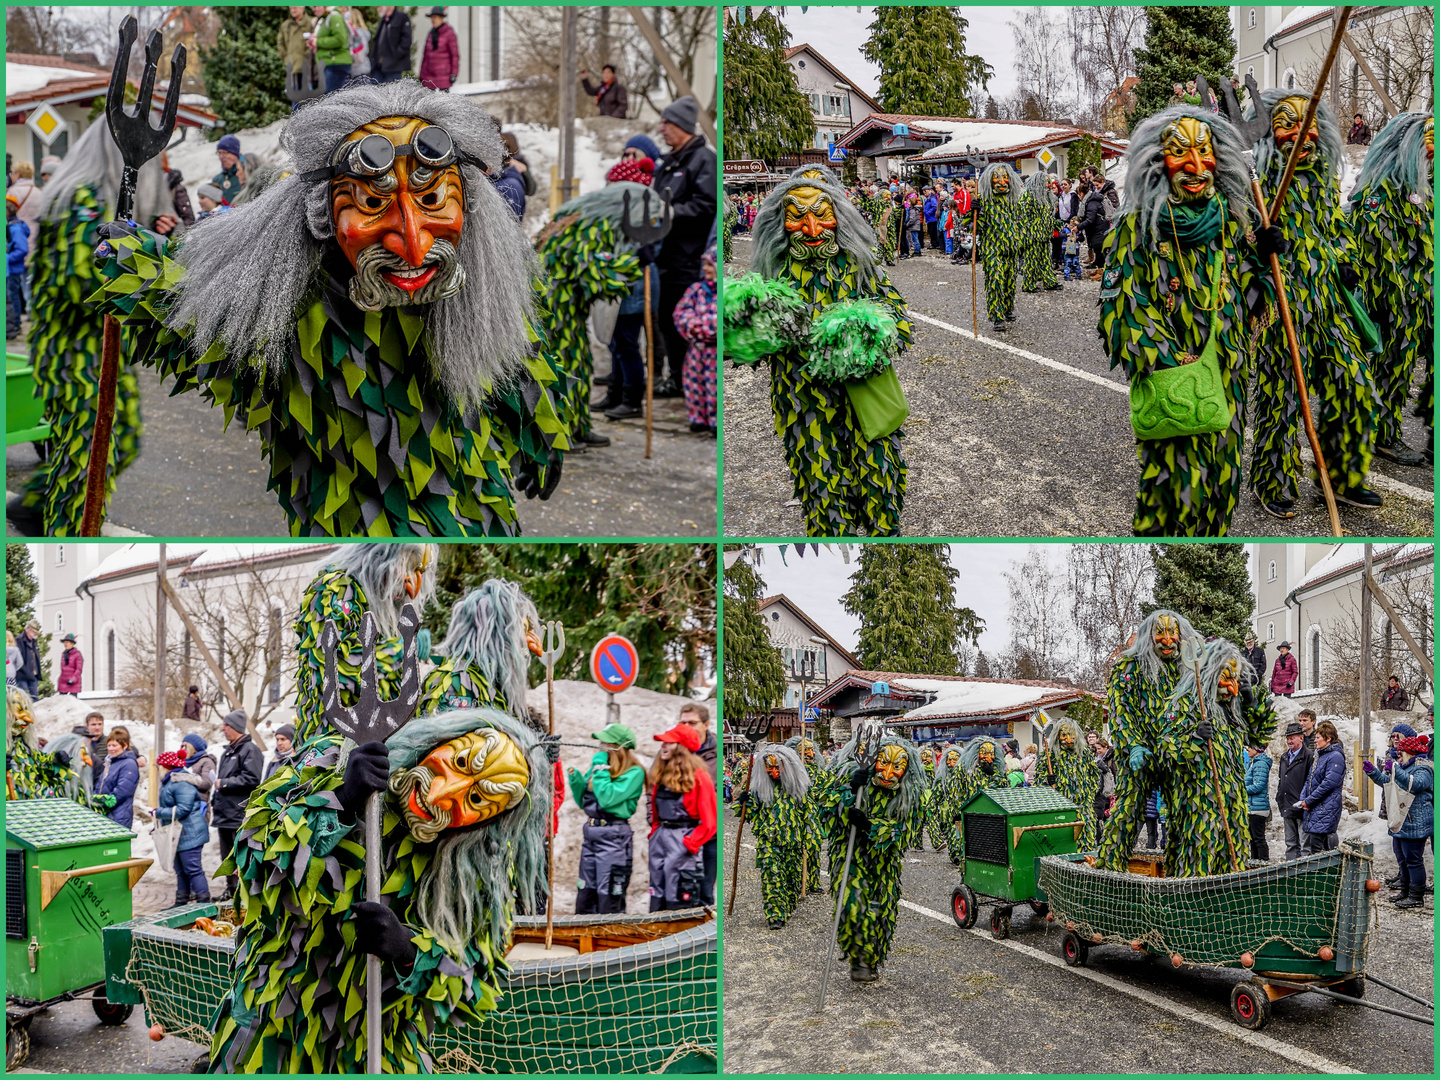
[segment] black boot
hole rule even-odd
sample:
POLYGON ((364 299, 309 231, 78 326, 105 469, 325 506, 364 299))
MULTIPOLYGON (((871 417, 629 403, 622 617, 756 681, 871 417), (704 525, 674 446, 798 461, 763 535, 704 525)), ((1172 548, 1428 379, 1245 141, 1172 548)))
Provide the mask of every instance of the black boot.
POLYGON ((592 429, 583 433, 580 437, 581 441, 587 446, 596 447, 601 447, 608 446, 611 441, 609 437, 598 433, 592 429))
POLYGON ((1401 885, 1401 876, 1397 871, 1397 873, 1384 881, 1385 886, 1392 889, 1398 889, 1401 885))
POLYGON ((13 498, 6 506, 6 521, 17 534, 24 536, 36 537, 44 535, 42 516, 38 507, 30 508, 24 506, 24 495, 13 498))
POLYGON ((1423 908, 1424 898, 1424 885, 1412 885, 1407 891, 1405 896, 1401 899, 1394 901, 1395 907, 1400 909, 1423 908))
POLYGON ((599 402, 591 406, 591 411, 603 413, 619 405, 623 399, 623 388, 617 383, 606 383, 607 391, 605 397, 599 402))
POLYGON ((785 924, 784 920, 774 919, 767 920, 767 925, 770 930, 778 930, 783 928, 785 924))
POLYGON ((993 323, 994 332, 1007 332, 1008 328, 1003 320, 998 320, 993 323))
POLYGON ((683 396, 683 391, 673 376, 667 376, 655 384, 651 395, 657 399, 677 398, 683 396))
POLYGON ((878 974, 866 964, 862 962, 852 962, 851 975, 852 981, 859 983, 867 983, 876 981, 878 978, 878 974))
POLYGON ((1413 466, 1422 464, 1425 459, 1424 453, 1410 447, 1402 440, 1397 438, 1393 443, 1386 445, 1377 444, 1374 451, 1376 455, 1401 465, 1413 466))
POLYGON ((627 387, 623 391, 622 401, 604 412, 606 418, 613 421, 640 418, 644 418, 643 397, 643 387, 627 387))

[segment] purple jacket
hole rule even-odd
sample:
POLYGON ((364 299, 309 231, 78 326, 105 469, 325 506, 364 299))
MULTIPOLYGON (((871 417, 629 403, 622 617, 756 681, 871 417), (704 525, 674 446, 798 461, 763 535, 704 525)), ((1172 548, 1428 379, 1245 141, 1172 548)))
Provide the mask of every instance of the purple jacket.
POLYGON ((1271 692, 1277 694, 1292 694, 1295 690, 1298 679, 1298 663, 1292 651, 1283 654, 1276 660, 1272 673, 1270 684, 1271 692))
POLYGON ((446 22, 426 35, 423 55, 419 76, 422 83, 431 89, 449 89, 459 71, 459 53, 458 40, 454 29, 446 22))
POLYGON ((60 677, 57 684, 57 691, 62 694, 77 694, 82 690, 81 677, 83 670, 83 656, 78 648, 72 648, 62 655, 60 677))

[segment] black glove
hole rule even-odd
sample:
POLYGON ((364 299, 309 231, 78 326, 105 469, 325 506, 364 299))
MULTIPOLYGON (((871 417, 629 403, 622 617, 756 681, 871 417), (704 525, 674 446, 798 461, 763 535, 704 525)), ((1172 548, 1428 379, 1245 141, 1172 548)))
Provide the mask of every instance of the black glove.
POLYGON ((1250 684, 1243 687, 1241 692, 1240 699, 1243 711, 1247 712, 1252 710, 1256 707, 1257 701, 1257 696, 1254 684, 1250 684))
POLYGON ((751 793, 747 790, 741 792, 735 800, 736 806, 743 810, 748 804, 751 798, 751 793))
POLYGON ((534 461, 526 461, 516 475, 514 481, 516 489, 524 494, 527 499, 539 497, 541 501, 547 501, 561 480, 562 464, 561 456, 557 453, 552 453, 546 468, 546 480, 542 487, 539 478, 539 467, 534 461))
POLYGON ((1203 720, 1196 726, 1196 734, 1202 741, 1207 743, 1211 741, 1213 737, 1213 727, 1208 720, 1203 720))
POLYGON ((62 751, 55 751, 53 754, 54 763, 61 768, 68 769, 70 765, 70 759, 69 755, 62 751))
POLYGON ((1341 264, 1339 267, 1339 276, 1342 283, 1348 290, 1354 290, 1359 284, 1359 276, 1355 270, 1348 264, 1341 264))
POLYGON ((1266 228, 1255 229, 1256 251, 1261 260, 1268 262, 1270 256, 1288 253, 1292 248, 1293 244, 1284 238, 1278 226, 1272 225, 1266 228))
POLYGON ((858 792, 871 778, 873 771, 869 766, 857 766, 850 779, 850 789, 853 794, 858 792))
POLYGON ((363 811, 365 802, 372 793, 384 791, 387 787, 389 776, 388 749, 383 742, 371 742, 357 747, 350 753, 341 787, 336 794, 343 808, 353 816, 363 811))
POLYGON ((850 825, 859 831, 868 833, 870 825, 870 820, 868 816, 857 807, 852 806, 847 809, 847 820, 850 825))
POLYGON ((546 759, 552 766, 560 761, 560 736, 556 734, 545 734, 540 740, 545 752, 546 759))
POLYGON ((386 905, 377 902, 362 901, 352 904, 356 929, 356 944, 359 949, 404 969, 412 966, 418 954, 417 946, 410 940, 412 933, 386 905))

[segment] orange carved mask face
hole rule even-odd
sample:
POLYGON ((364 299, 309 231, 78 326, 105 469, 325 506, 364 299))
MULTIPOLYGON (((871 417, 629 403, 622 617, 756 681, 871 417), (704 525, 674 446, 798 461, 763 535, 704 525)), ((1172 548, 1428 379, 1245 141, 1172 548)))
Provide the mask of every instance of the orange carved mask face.
POLYGON ((835 211, 828 196, 818 188, 802 186, 791 190, 783 196, 785 213, 784 227, 789 235, 789 250, 792 257, 802 261, 831 258, 840 251, 835 235, 837 224, 835 211))
POLYGON ((1178 204, 1208 201, 1214 193, 1214 175, 1217 164, 1209 126, 1202 121, 1184 116, 1166 127, 1161 136, 1163 154, 1171 189, 1171 201, 1178 204))
POLYGON ((1240 691, 1240 681, 1237 661, 1231 660, 1222 669, 1218 678, 1218 697, 1223 701, 1231 699, 1239 695, 1240 691))
POLYGON ((1434 148, 1434 138, 1433 133, 1434 123, 1433 118, 1428 118, 1425 124, 1424 133, 1424 139, 1427 155, 1427 159, 1433 162, 1434 148))
POLYGON ((898 787, 908 768, 908 755, 902 746, 891 743, 880 748, 875 767, 874 784, 882 788, 891 789, 898 787))
POLYGON ((402 812, 413 836, 420 841, 433 840, 447 829, 476 825, 498 816, 522 799, 531 773, 520 746, 498 729, 484 728, 450 740, 429 753, 417 767, 394 774, 390 782, 390 792, 399 799, 402 812))
MULTIPOLYGON (((1279 101, 1272 112, 1272 131, 1277 142, 1288 155, 1294 141, 1301 133, 1301 126, 1310 101, 1306 97, 1290 96, 1279 101)), ((1310 164, 1318 145, 1319 137, 1318 118, 1305 131, 1297 167, 1304 167, 1310 164)))
POLYGON ((993 176, 991 182, 991 189, 994 194, 1003 194, 1009 191, 1011 182, 1009 173, 1004 170, 999 170, 993 176))
POLYGON ((1163 615, 1154 623, 1153 640, 1156 654, 1164 661, 1171 662, 1179 657, 1180 629, 1178 622, 1173 616, 1163 615))
POLYGON ((777 756, 772 754, 765 757, 765 765, 766 771, 772 781, 779 781, 781 773, 781 767, 777 756))

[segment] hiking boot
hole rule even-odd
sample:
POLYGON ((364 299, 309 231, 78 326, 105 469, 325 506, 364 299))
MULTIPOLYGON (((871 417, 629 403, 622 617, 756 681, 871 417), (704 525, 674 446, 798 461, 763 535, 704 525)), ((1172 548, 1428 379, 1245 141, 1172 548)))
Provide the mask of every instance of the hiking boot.
POLYGON ((592 385, 609 387, 613 381, 610 373, 602 376, 595 376, 592 380, 592 385))
POLYGON ((1064 288, 1063 284, 1058 282, 1054 284, 1045 286, 1047 291, 1052 291, 1061 290, 1064 288))
POLYGON ((1401 885, 1401 877, 1398 872, 1385 880, 1384 885, 1389 888, 1394 889, 1398 889, 1401 885))
POLYGON ((690 433, 698 434, 707 433, 712 430, 709 425, 699 421, 693 421, 689 422, 690 433))
POLYGON ((1407 891, 1406 895, 1401 899, 1392 901, 1398 909, 1405 909, 1423 907, 1424 886, 1411 886, 1407 891))
POLYGON ((1401 885, 1398 890, 1386 899, 1392 903, 1398 903, 1409 896, 1409 891, 1408 886, 1401 885))
POLYGON ((614 421, 636 418, 643 418, 644 414, 643 407, 633 404, 623 403, 603 413, 607 419, 614 421))
POLYGON ((778 930, 783 928, 785 924, 784 920, 772 919, 767 921, 767 925, 770 930, 778 930))
POLYGON ((1017 321, 1017 317, 1012 313, 1005 316, 1006 321, 1011 321, 1009 322, 1017 321))
POLYGON ((581 440, 586 446, 601 447, 610 445, 611 441, 609 437, 591 430, 584 433, 580 436, 581 440))
POLYGON ((876 981, 879 975, 868 965, 862 962, 856 962, 852 964, 851 973, 852 981, 859 983, 867 983, 876 981))
POLYGON ((1008 327, 1004 321, 995 321, 993 324, 993 329, 997 332, 1004 332, 1008 331, 1008 327))
POLYGON ((1335 491, 1336 502, 1363 509, 1377 509, 1383 506, 1384 502, 1383 497, 1373 490, 1363 486, 1347 492, 1335 491))
POLYGON ((602 413, 619 405, 623 400, 623 389, 617 385, 608 385, 605 397, 599 402, 592 405, 590 410, 602 413))
POLYGON ((1376 445, 1374 454, 1401 465, 1413 466, 1423 464, 1425 460, 1425 454, 1409 446, 1398 438, 1394 443, 1387 445, 1376 445))
POLYGON ((1295 499, 1283 499, 1272 502, 1257 497, 1257 503, 1265 513, 1278 519, 1285 520, 1294 518, 1296 514, 1294 509, 1295 499))

